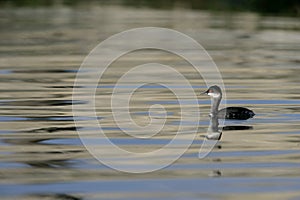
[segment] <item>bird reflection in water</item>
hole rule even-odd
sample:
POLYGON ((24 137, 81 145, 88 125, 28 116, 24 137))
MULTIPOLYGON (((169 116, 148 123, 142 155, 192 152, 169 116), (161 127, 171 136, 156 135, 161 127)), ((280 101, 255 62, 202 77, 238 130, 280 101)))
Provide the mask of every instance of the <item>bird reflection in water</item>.
POLYGON ((223 131, 219 130, 219 124, 218 117, 216 116, 211 116, 210 121, 210 125, 209 125, 206 137, 209 140, 220 140, 222 136, 222 132, 223 131))
POLYGON ((223 130, 224 131, 242 130, 250 130, 254 128, 252 126, 236 125, 228 125, 223 127, 219 127, 219 120, 218 116, 211 116, 210 119, 210 124, 208 128, 207 135, 204 137, 209 140, 221 140, 223 130))

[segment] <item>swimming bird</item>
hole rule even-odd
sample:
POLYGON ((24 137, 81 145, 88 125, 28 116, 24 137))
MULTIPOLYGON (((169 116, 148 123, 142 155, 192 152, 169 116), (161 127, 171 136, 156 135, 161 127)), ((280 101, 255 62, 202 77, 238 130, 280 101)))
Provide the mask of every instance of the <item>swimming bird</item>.
POLYGON ((244 120, 246 120, 253 117, 255 114, 252 110, 242 107, 229 107, 218 110, 222 97, 222 92, 220 88, 216 85, 209 87, 209 89, 201 94, 205 94, 212 97, 212 104, 210 116, 213 117, 217 116, 217 118, 224 119, 244 120))

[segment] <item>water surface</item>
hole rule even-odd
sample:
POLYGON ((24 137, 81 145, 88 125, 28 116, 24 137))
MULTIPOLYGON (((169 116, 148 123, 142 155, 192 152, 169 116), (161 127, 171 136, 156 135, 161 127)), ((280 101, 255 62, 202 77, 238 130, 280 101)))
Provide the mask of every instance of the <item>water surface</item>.
MULTIPOLYGON (((253 197, 265 199, 300 199, 300 110, 299 57, 300 47, 299 20, 295 18, 279 17, 264 17, 251 13, 237 13, 233 15, 177 9, 171 10, 140 9, 115 5, 80 8, 59 7, 41 8, 6 8, 0 10, 1 19, 0 40, 0 139, 0 194, 2 199, 156 199, 253 199, 253 197), (204 46, 217 64, 222 75, 226 87, 227 105, 243 105, 255 111, 256 117, 246 121, 225 121, 225 127, 233 126, 248 127, 241 130, 225 129, 220 143, 208 157, 200 160, 197 156, 209 122, 208 115, 210 104, 209 99, 198 95, 202 120, 198 122, 199 130, 197 137, 190 148, 178 161, 166 168, 152 173, 142 174, 129 174, 115 171, 99 163, 85 149, 77 135, 77 129, 87 133, 95 133, 98 129, 92 126, 82 127, 75 127, 74 119, 88 121, 95 119, 91 117, 72 116, 72 92, 74 79, 81 63, 86 55, 100 42, 113 34, 132 28, 154 26, 170 28, 180 31, 192 37, 204 46)), ((160 86, 147 86, 139 89, 133 101, 132 116, 140 124, 147 124, 148 106, 152 104, 163 104, 169 116, 164 133, 150 140, 142 140, 129 138, 123 134, 113 121, 111 110, 107 108, 107 101, 97 101, 98 119, 114 143, 122 147, 136 151, 146 151, 161 147, 171 140, 180 121, 177 101, 173 94, 160 86)), ((109 99, 116 80, 125 71, 139 64, 155 61, 173 66, 187 77, 198 94, 206 88, 205 83, 187 63, 174 56, 163 52, 143 51, 128 55, 112 65, 101 85, 97 89, 97 94, 103 99, 109 99)), ((182 125, 189 126, 194 125, 195 121, 185 121, 182 125)), ((75 101, 74 105, 86 105, 86 101, 75 101)), ((185 100, 186 106, 190 106, 194 101, 185 100)), ((184 90, 184 86, 174 86, 184 90)))

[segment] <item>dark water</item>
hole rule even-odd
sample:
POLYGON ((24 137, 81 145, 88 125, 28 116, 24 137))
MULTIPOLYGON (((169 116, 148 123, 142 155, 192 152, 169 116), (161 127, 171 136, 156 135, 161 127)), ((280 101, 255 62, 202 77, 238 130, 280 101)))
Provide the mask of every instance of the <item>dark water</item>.
MULTIPOLYGON (((0 83, 0 146, 0 199, 242 199, 260 198, 265 199, 300 199, 300 94, 299 77, 300 49, 299 20, 295 18, 279 17, 263 17, 250 13, 237 13, 233 15, 186 10, 168 10, 138 9, 119 6, 89 7, 83 8, 68 8, 70 7, 1 9, 0 14, 0 83), (132 28, 154 26, 170 28, 180 31, 194 38, 206 48, 218 66, 226 87, 227 105, 243 105, 255 111, 256 117, 246 121, 226 121, 225 126, 241 127, 239 131, 234 128, 225 128, 220 143, 206 159, 198 159, 198 152, 208 125, 209 99, 199 96, 199 103, 203 120, 199 121, 199 132, 191 147, 178 161, 166 168, 155 172, 143 174, 132 174, 115 171, 99 163, 86 150, 79 139, 76 130, 94 134, 97 130, 94 126, 76 127, 73 119, 89 122, 93 117, 72 116, 72 94, 74 79, 81 63, 90 50, 100 42, 113 34, 132 28)), ((164 105, 168 115, 166 134, 147 140, 124 137, 112 119, 110 109, 105 109, 106 101, 95 103, 100 114, 98 119, 104 123, 104 129, 114 143, 126 148, 131 148, 137 150, 149 150, 165 145, 172 137, 172 133, 180 122, 178 106, 175 97, 161 86, 145 86, 137 94, 132 112, 134 120, 143 124, 149 113, 145 106, 153 104, 160 104, 164 105)), ((103 86, 97 88, 97 94, 104 98, 109 98, 118 74, 130 67, 154 59, 163 63, 176 65, 189 79, 198 94, 206 88, 201 77, 195 76, 193 71, 175 57, 157 52, 153 53, 142 52, 119 60, 106 75, 103 86)), ((85 101, 73 101, 74 105, 86 105, 85 101)), ((194 121, 183 121, 183 126, 191 126, 194 121)), ((183 102, 188 106, 195 102, 187 100, 183 102)), ((180 85, 175 87, 185 89, 180 85)))

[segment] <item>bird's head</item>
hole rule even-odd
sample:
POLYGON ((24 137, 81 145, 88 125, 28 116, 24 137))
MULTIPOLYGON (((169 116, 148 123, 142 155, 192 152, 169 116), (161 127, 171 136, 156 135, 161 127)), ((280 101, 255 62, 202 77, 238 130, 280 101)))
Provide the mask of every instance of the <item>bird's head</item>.
POLYGON ((208 90, 200 94, 211 96, 213 98, 218 98, 222 96, 222 92, 220 88, 221 87, 219 87, 216 85, 209 87, 208 90))

